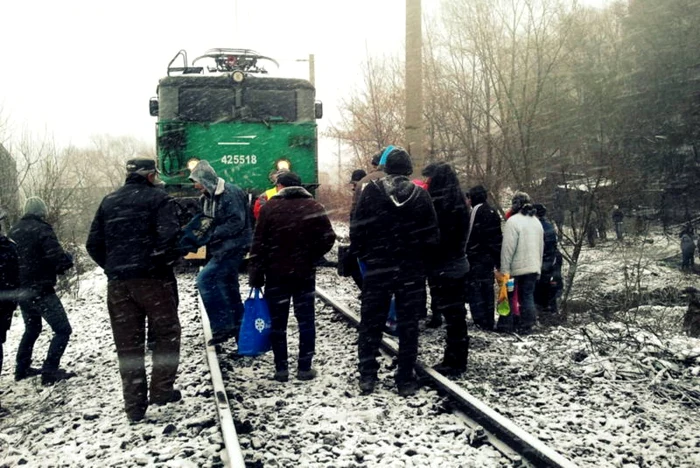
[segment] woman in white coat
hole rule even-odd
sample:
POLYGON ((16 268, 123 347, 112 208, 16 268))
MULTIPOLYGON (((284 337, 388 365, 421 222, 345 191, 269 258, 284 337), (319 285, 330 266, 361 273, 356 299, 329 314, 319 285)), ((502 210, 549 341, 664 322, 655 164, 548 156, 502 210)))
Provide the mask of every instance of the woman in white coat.
POLYGON ((512 199, 511 214, 505 225, 501 253, 501 273, 508 274, 515 280, 520 306, 520 320, 517 325, 518 331, 523 334, 530 334, 536 322, 536 309, 534 301, 534 295, 535 285, 541 270, 544 245, 544 235, 542 226, 537 217, 529 195, 523 192, 517 192, 512 199))

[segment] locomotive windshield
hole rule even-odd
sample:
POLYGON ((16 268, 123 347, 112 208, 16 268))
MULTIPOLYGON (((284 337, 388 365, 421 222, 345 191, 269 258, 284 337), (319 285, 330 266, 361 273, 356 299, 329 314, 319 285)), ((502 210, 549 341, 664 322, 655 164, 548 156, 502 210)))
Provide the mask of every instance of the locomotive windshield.
POLYGON ((178 118, 182 121, 197 122, 212 122, 246 120, 293 122, 297 120, 297 98, 295 90, 261 90, 245 88, 233 88, 229 87, 215 88, 184 87, 179 90, 178 118))

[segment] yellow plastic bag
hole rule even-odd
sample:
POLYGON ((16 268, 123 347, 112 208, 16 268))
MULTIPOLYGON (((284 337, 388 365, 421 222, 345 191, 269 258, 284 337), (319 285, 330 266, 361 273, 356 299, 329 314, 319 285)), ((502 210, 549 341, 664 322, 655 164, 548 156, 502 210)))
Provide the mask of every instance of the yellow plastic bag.
POLYGON ((507 316, 511 313, 510 306, 508 298, 507 283, 509 279, 508 273, 503 275, 496 275, 496 278, 499 289, 498 297, 497 302, 497 311, 500 316, 507 316))

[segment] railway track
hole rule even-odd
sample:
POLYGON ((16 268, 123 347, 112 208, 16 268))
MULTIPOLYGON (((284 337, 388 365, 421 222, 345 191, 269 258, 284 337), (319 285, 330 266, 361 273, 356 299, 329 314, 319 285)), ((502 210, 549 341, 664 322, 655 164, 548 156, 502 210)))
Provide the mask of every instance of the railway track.
MULTIPOLYGON (((268 380, 274 368, 270 354, 254 358, 234 357, 232 344, 207 347, 207 356, 210 367, 225 449, 222 459, 225 466, 323 466, 330 462, 346 460, 368 466, 391 463, 389 456, 376 451, 374 445, 380 448, 394 445, 398 450, 386 450, 395 457, 412 458, 422 454, 428 446, 431 460, 441 455, 434 439, 454 439, 452 446, 462 445, 462 451, 443 457, 448 467, 469 464, 470 457, 479 457, 487 446, 492 448, 486 458, 495 465, 572 467, 576 465, 531 435, 450 380, 419 362, 416 370, 430 389, 424 398, 401 399, 386 381, 392 380, 386 371, 383 385, 388 391, 371 397, 359 397, 355 392, 357 379, 347 371, 333 372, 333 361, 341 354, 352 363, 337 365, 339 369, 355 366, 355 341, 342 331, 340 337, 332 337, 336 349, 317 354, 315 365, 321 372, 321 378, 311 383, 293 382, 281 384, 268 380), (409 429, 394 432, 392 437, 381 438, 383 419, 389 429, 410 427, 410 410, 419 416, 413 425, 425 423, 424 417, 433 417, 436 423, 426 426, 438 433, 438 437, 411 434, 409 429), (368 434, 347 436, 356 423, 364 424, 368 434), (299 393, 308 394, 308 401, 295 410, 294 396, 299 393), (336 389, 350 402, 348 406, 335 400, 336 389), (343 417, 334 417, 333 413, 344 415, 347 424, 342 424, 343 417), (359 407, 359 419, 353 412, 359 407), (300 430, 295 429, 297 425, 305 426, 300 430), (401 405, 405 410, 396 410, 401 405)), ((328 337, 327 322, 336 327, 340 317, 356 327, 360 318, 346 306, 336 300, 320 286, 317 290, 317 345, 328 337)), ((398 349, 396 341, 386 336, 382 341, 384 368, 392 369, 391 359, 398 349)), ((289 335, 290 362, 295 355, 296 335, 292 331, 289 335)), ((210 337, 207 318, 199 301, 205 332, 205 343, 210 337)), ((489 463, 475 462, 483 466, 489 463)))

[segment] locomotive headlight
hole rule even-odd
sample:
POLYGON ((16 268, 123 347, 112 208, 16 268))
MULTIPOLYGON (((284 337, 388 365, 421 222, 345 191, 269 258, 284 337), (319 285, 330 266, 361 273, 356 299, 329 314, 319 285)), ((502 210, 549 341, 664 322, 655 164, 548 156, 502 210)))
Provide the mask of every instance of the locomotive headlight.
POLYGON ((234 71, 231 76, 232 76, 233 81, 236 83, 240 83, 244 80, 245 76, 243 72, 241 71, 234 71))
POLYGON ((276 165, 276 169, 279 171, 289 171, 291 167, 291 163, 287 160, 282 159, 282 160, 277 161, 276 165))
POLYGON ((199 159, 195 158, 191 158, 193 159, 188 160, 186 164, 187 169, 191 171, 193 170, 198 163, 199 161, 199 159))

